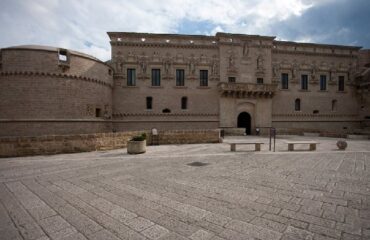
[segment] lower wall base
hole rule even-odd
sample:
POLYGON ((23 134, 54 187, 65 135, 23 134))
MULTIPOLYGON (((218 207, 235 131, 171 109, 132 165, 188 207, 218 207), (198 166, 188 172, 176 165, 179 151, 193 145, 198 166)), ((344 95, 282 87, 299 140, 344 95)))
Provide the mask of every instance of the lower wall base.
POLYGON ((79 134, 99 133, 112 131, 112 126, 111 122, 103 121, 62 121, 64 120, 56 121, 1 121, 0 137, 17 136, 31 136, 54 135, 79 134))
MULTIPOLYGON (((142 134, 144 132, 147 134, 148 144, 152 143, 153 138, 149 132, 142 131, 131 131, 129 132, 103 133, 91 134, 67 135, 46 136, 30 137, 4 137, 0 138, 0 157, 12 157, 34 155, 40 155, 66 153, 82 152, 100 150, 123 148, 127 146, 127 142, 134 136, 142 134)), ((216 143, 220 142, 220 130, 217 129, 209 130, 186 130, 160 131, 158 136, 159 144, 179 144, 202 143, 216 143)))
POLYGON ((129 131, 146 130, 150 130, 154 128, 158 130, 168 130, 187 129, 191 130, 196 129, 215 129, 219 128, 219 122, 217 121, 208 121, 210 122, 202 121, 181 121, 171 122, 167 121, 159 122, 152 121, 154 122, 113 122, 113 129, 118 132, 119 131, 129 131))
POLYGON ((321 132, 334 133, 343 134, 352 133, 356 129, 360 128, 360 122, 334 122, 336 121, 330 122, 301 122, 297 121, 297 122, 293 121, 287 122, 276 122, 272 121, 272 126, 277 129, 277 133, 280 134, 284 133, 285 134, 303 134, 303 132, 321 132))

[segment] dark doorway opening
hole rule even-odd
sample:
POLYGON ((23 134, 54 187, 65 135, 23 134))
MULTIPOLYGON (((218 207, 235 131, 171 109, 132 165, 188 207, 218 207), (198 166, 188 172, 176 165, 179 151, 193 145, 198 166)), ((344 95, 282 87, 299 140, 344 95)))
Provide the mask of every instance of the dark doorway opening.
POLYGON ((246 112, 243 112, 239 114, 237 123, 237 127, 240 128, 245 128, 245 133, 248 135, 252 134, 251 133, 251 118, 250 114, 246 112))

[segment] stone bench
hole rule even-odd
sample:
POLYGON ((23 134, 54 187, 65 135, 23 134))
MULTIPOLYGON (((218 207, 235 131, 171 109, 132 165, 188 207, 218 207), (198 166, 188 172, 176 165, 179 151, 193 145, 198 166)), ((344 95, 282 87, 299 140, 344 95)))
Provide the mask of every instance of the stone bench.
POLYGON ((227 143, 230 144, 230 151, 236 151, 236 145, 255 145, 255 151, 260 151, 261 149, 261 144, 265 144, 264 143, 258 142, 236 142, 232 143, 227 143))
POLYGON ((294 145, 299 144, 309 145, 309 150, 312 151, 316 150, 316 145, 319 144, 318 142, 314 141, 285 141, 286 144, 288 144, 288 151, 294 151, 294 145))

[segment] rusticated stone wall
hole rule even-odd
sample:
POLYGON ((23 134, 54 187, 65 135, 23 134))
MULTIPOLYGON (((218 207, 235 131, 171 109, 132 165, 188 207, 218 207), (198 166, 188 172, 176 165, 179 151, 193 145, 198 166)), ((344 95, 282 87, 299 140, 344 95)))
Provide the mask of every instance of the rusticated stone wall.
MULTIPOLYGON (((41 155, 65 153, 83 152, 101 150, 117 149, 126 147, 128 140, 134 136, 146 132, 148 140, 147 143, 152 144, 152 137, 150 132, 140 131, 131 131, 129 132, 103 133, 71 135, 56 135, 32 137, 6 137, 0 138, 0 157, 11 157, 35 155, 41 155)), ((184 130, 162 131, 159 132, 159 144, 180 144, 203 143, 216 143, 220 141, 220 131, 216 129, 211 130, 184 130)))

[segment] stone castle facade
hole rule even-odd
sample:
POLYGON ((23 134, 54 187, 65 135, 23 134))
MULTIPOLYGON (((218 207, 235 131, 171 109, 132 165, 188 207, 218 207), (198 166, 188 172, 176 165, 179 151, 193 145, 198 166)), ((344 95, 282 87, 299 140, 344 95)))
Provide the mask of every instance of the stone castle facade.
POLYGON ((204 129, 220 128, 224 129, 245 128, 248 134, 254 134, 256 127, 266 132, 268 127, 275 127, 281 132, 324 131, 328 132, 351 133, 368 126, 370 115, 370 51, 357 47, 277 41, 274 37, 238 34, 218 33, 214 36, 109 32, 112 54, 111 60, 105 63, 91 56, 65 49, 37 46, 24 46, 4 48, 0 52, 0 136, 11 136, 65 134, 157 129, 161 130, 204 129))

